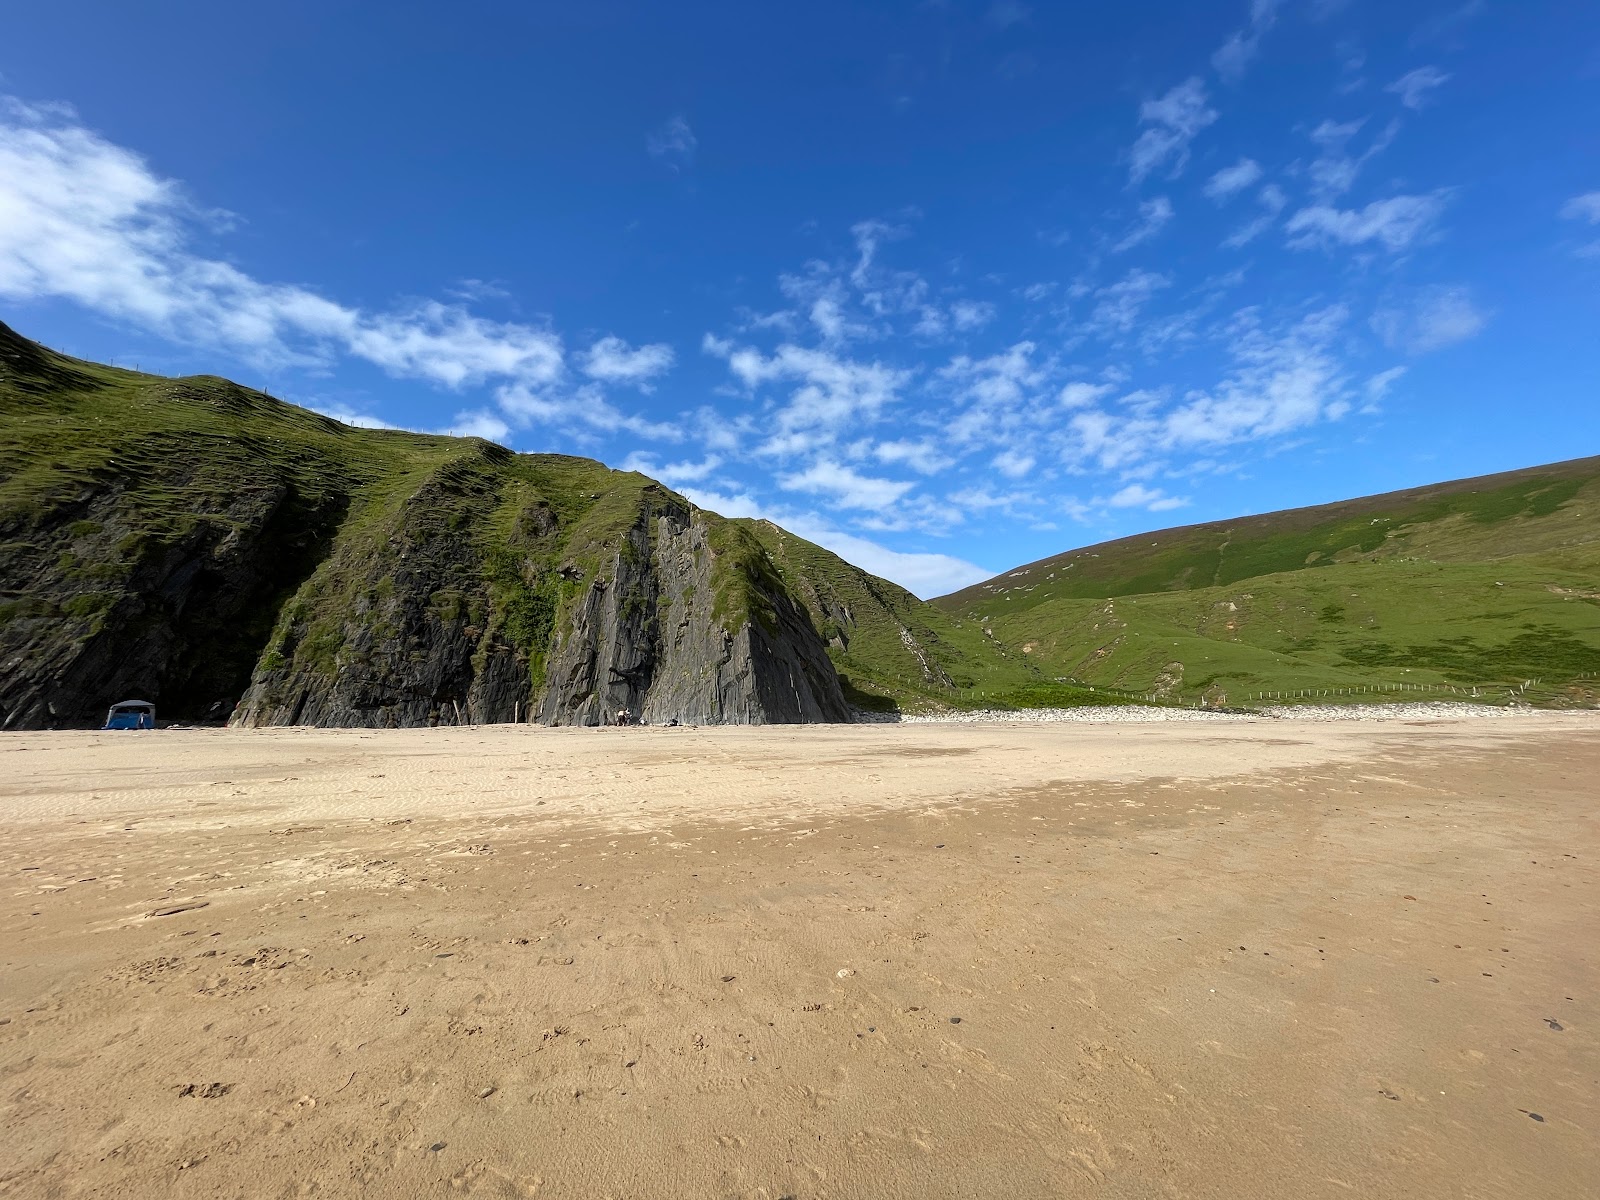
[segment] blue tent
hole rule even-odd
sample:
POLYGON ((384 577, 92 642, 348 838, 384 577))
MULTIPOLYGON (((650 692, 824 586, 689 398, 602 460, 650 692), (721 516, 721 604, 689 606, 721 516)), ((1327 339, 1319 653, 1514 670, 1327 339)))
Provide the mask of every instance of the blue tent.
POLYGON ((103 728, 107 730, 138 730, 153 729, 155 725, 155 708, 152 703, 140 700, 127 700, 113 705, 108 712, 106 722, 103 728))

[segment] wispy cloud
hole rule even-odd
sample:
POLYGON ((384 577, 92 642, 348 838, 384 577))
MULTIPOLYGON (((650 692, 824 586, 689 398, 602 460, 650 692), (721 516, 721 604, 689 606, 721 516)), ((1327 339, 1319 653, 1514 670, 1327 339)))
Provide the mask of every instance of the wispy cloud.
POLYGON ((1397 95, 1404 106, 1419 112, 1428 101, 1428 94, 1450 80, 1450 75, 1433 66, 1424 66, 1406 73, 1385 88, 1387 92, 1397 95))
POLYGON ((636 451, 627 456, 621 466, 622 470, 639 472, 675 488, 683 484, 700 483, 710 478, 722 464, 723 460, 719 455, 711 454, 699 461, 686 461, 658 463, 654 455, 636 451))
POLYGON ((956 460, 941 450, 935 442, 929 439, 914 440, 908 439, 898 439, 879 443, 871 448, 871 454, 878 462, 890 465, 904 465, 924 475, 935 475, 953 465, 956 460))
POLYGON ((1406 374, 1408 368, 1404 366, 1396 366, 1375 374, 1366 380, 1364 390, 1370 404, 1375 404, 1386 397, 1395 384, 1406 374))
POLYGON ((707 335, 703 346, 708 353, 726 360, 731 374, 750 392, 775 384, 792 384, 787 402, 778 407, 762 449, 767 453, 783 455, 800 453, 830 445, 844 435, 870 426, 912 377, 911 371, 876 362, 861 362, 826 349, 783 343, 769 357, 759 350, 707 335))
POLYGON ((862 475, 851 468, 824 457, 812 463, 802 471, 780 475, 778 483, 787 490, 823 495, 838 507, 876 511, 891 507, 916 486, 910 482, 862 475))
POLYGON ((1122 253, 1154 237, 1169 224, 1175 215, 1173 205, 1166 196, 1158 196, 1140 204, 1139 220, 1112 247, 1112 253, 1122 253))
POLYGON ((1413 45, 1420 45, 1431 42, 1454 44, 1458 39, 1461 29, 1488 10, 1487 0, 1466 0, 1466 2, 1454 7, 1427 21, 1416 29, 1410 40, 1413 45))
POLYGON ((1358 155, 1350 153, 1349 145, 1366 124, 1365 119, 1341 123, 1325 119, 1311 131, 1310 138, 1319 146, 1319 154, 1311 163, 1308 171, 1316 197, 1321 200, 1332 200, 1350 189, 1367 163, 1387 149, 1398 134, 1400 124, 1392 122, 1379 132, 1365 150, 1358 155))
POLYGON ((1042 399, 1041 391, 1049 379, 1049 366, 1037 359, 1037 344, 1023 340, 1000 352, 978 359, 961 354, 939 371, 939 380, 949 388, 958 405, 947 421, 948 436, 956 442, 969 445, 990 444, 1005 440, 1027 419, 1042 399))
POLYGON ((691 164, 698 146, 698 140, 684 115, 678 114, 668 119, 659 129, 649 135, 646 140, 646 147, 650 156, 666 163, 675 170, 681 170, 691 164))
POLYGON ((1228 248, 1241 248, 1262 234, 1273 224, 1288 202, 1286 194, 1276 184, 1267 184, 1259 191, 1257 199, 1262 209, 1260 214, 1235 230, 1224 240, 1223 245, 1228 248))
POLYGON ((1592 224, 1600 224, 1600 190, 1573 197, 1562 206, 1560 214, 1563 218, 1582 221, 1592 224))
POLYGON ((1130 331, 1146 303, 1158 292, 1172 285, 1171 277, 1157 272, 1135 269, 1117 282, 1101 288, 1095 293, 1097 301, 1089 322, 1089 330, 1103 337, 1114 337, 1130 331))
POLYGON ((673 349, 665 344, 651 344, 634 348, 621 338, 612 335, 601 339, 594 343, 582 357, 581 368, 584 374, 600 382, 629 384, 647 392, 651 390, 653 380, 671 369, 675 361, 673 349))
POLYGON ((1474 337, 1488 325, 1489 314, 1475 302, 1469 289, 1462 286, 1438 286, 1424 289, 1409 301, 1381 308, 1372 319, 1373 328, 1390 348, 1416 354, 1432 352, 1474 337))
POLYGON ((1177 176, 1188 163, 1190 144, 1199 133, 1218 119, 1218 113, 1210 107, 1204 85, 1199 77, 1191 77, 1161 97, 1141 103, 1139 120, 1144 129, 1130 151, 1130 179, 1137 184, 1159 167, 1170 167, 1169 175, 1177 176))
POLYGON ((1401 195, 1373 202, 1358 210, 1344 210, 1325 205, 1315 205, 1296 212, 1286 224, 1290 246, 1299 249, 1375 244, 1392 253, 1404 251, 1430 234, 1447 203, 1448 192, 1441 190, 1422 195, 1401 195))
POLYGON ((498 415, 485 409, 477 409, 458 413, 452 423, 440 432, 451 436, 480 438, 493 442, 503 444, 508 440, 512 431, 507 422, 498 415))
POLYGON ((1090 406, 1103 397, 1113 392, 1115 388, 1109 384, 1092 384, 1080 381, 1074 381, 1063 386, 1058 394, 1058 403, 1065 409, 1075 409, 1090 406))
POLYGON ((1102 501, 1106 505, 1113 508, 1140 508, 1154 512, 1168 511, 1186 506, 1189 502, 1188 498, 1173 497, 1166 494, 1163 489, 1153 489, 1134 482, 1102 501))
POLYGON ((1213 69, 1227 82, 1238 82, 1258 53, 1261 39, 1274 23, 1281 0, 1251 0, 1248 22, 1246 26, 1232 33, 1211 57, 1213 69))
POLYGON ((450 389, 492 384, 514 420, 560 419, 576 428, 658 430, 666 426, 630 419, 593 394, 577 405, 566 394, 566 356, 560 336, 546 325, 491 320, 458 305, 421 299, 381 312, 343 304, 302 285, 267 282, 193 247, 210 222, 176 182, 157 175, 142 158, 84 127, 71 110, 60 106, 31 106, 6 98, 0 104, 0 294, 17 301, 57 298, 179 343, 223 349, 258 367, 328 369, 342 356, 366 361, 394 377, 418 380, 450 389))
POLYGON ((1206 196, 1219 203, 1228 199, 1259 181, 1263 173, 1261 166, 1252 158, 1241 158, 1238 163, 1215 172, 1207 182, 1203 190, 1206 196))
POLYGON ((1346 376, 1332 348, 1348 320, 1348 310, 1337 304, 1314 312, 1285 329, 1268 330, 1253 309, 1238 314, 1230 336, 1234 369, 1214 388, 1189 391, 1171 408, 1162 408, 1158 398, 1132 405, 1122 411, 1100 407, 1078 410, 1067 424, 1064 453, 1070 461, 1095 463, 1103 470, 1124 471, 1176 451, 1205 451, 1232 444, 1276 439, 1319 422, 1341 418, 1351 407, 1346 376))

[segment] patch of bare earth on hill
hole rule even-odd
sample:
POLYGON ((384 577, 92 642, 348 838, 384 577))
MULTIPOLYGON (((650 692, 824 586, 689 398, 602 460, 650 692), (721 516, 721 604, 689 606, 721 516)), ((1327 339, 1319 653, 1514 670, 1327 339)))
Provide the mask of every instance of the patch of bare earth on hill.
POLYGON ((0 1196, 798 1196, 1571 1197, 1588 1193, 1600 1151, 1597 813, 1600 725, 1532 719, 1410 727, 1186 726, 693 731, 454 732, 109 739, 39 733, 2 738, 0 910, 0 1196))

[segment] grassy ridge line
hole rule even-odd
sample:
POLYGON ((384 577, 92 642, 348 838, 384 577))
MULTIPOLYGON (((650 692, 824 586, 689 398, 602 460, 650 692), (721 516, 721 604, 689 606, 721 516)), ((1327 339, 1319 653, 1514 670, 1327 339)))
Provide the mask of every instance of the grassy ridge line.
POLYGON ((1600 538, 1600 456, 1313 507, 1151 532, 1052 556, 934 601, 948 611, 992 615, 1063 597, 1092 599, 1219 586, 1261 576, 1355 562, 1411 557, 1440 562, 1480 562, 1541 552, 1567 554, 1600 538))
POLYGON ((1446 696, 1477 686, 1501 697, 1533 678, 1545 681, 1534 697, 1554 704, 1592 699, 1600 656, 1600 458, 1589 458, 1321 506, 1152 532, 1041 560, 934 602, 949 613, 978 620, 996 640, 1047 676, 1191 702, 1301 691, 1370 698, 1375 683, 1412 683, 1446 696))

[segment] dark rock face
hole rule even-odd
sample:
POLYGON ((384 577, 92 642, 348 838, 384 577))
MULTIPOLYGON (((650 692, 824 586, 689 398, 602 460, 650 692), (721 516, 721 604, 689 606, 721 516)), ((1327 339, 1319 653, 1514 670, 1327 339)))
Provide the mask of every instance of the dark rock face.
MULTIPOLYGON (((716 618, 715 562, 704 517, 680 501, 642 509, 608 562, 587 579, 569 562, 555 572, 571 593, 542 657, 519 648, 497 603, 481 556, 467 539, 418 530, 463 504, 480 509, 498 499, 492 475, 460 472, 450 481, 432 481, 410 499, 388 544, 394 558, 367 566, 357 588, 345 588, 342 602, 331 594, 357 550, 343 545, 295 600, 234 719, 248 725, 400 726, 528 721, 554 725, 612 724, 622 708, 648 724, 846 722, 852 718, 826 650, 804 610, 782 590, 769 598, 777 619, 772 630, 752 621, 730 635, 716 618), (331 634, 324 618, 331 607, 344 614, 331 634), (318 661, 318 639, 323 653, 336 642, 333 662, 318 661)), ((548 510, 536 508, 518 523, 536 542, 556 535, 548 510)))
POLYGON ((714 618, 713 558, 705 527, 686 510, 659 515, 653 541, 642 524, 632 529, 608 579, 594 579, 553 650, 538 719, 551 724, 596 724, 610 721, 625 707, 647 723, 748 724, 849 721, 851 717, 826 649, 803 609, 783 590, 769 597, 777 617, 773 630, 754 620, 731 635, 714 618))
POLYGON ((472 516, 497 502, 501 484, 493 469, 495 454, 486 452, 465 463, 454 463, 423 483, 387 520, 370 522, 342 534, 330 555, 286 606, 234 717, 235 724, 390 727, 506 721, 527 708, 527 672, 488 627, 489 596, 481 556, 468 533, 472 516))
MULTIPOLYGON (((0 728, 16 729, 97 724, 110 703, 128 697, 158 699, 161 716, 224 719, 243 691, 279 604, 313 568, 343 512, 337 497, 309 503, 284 481, 265 472, 238 480, 226 497, 196 487, 190 523, 166 539, 141 536, 132 517, 142 501, 119 477, 85 487, 28 521, 13 520, 0 529, 0 576, 15 599, 0 632, 0 728)), ((199 482, 191 457, 164 457, 163 486, 181 490, 199 482)))

